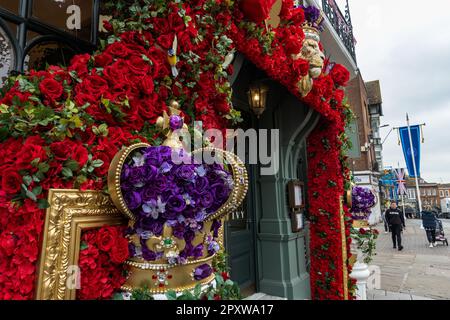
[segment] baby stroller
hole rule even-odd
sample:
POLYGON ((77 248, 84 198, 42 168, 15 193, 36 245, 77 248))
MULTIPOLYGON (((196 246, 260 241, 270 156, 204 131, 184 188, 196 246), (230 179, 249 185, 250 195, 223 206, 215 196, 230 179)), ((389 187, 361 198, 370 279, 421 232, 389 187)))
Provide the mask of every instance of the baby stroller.
POLYGON ((437 220, 436 225, 436 232, 435 234, 436 242, 442 242, 442 244, 448 246, 448 241, 445 235, 443 227, 442 221, 438 219, 435 220, 437 220))

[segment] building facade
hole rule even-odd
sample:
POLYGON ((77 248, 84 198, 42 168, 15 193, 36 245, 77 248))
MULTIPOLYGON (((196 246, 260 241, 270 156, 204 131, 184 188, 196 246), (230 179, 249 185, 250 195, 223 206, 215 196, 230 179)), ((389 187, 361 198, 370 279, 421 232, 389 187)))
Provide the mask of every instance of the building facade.
MULTIPOLYGON (((429 183, 422 179, 419 179, 419 187, 422 205, 422 207, 429 205, 436 211, 441 211, 441 199, 439 193, 439 185, 436 183, 429 183)), ((407 190, 408 194, 406 202, 411 206, 417 210, 419 209, 415 180, 408 177, 407 182, 407 190)))
POLYGON ((370 86, 371 91, 369 91, 360 72, 355 78, 350 81, 346 91, 349 103, 355 116, 353 123, 347 129, 347 133, 352 141, 352 150, 350 150, 350 167, 353 173, 355 184, 372 190, 376 194, 377 200, 376 206, 372 209, 372 213, 369 219, 370 224, 377 224, 381 218, 381 197, 379 184, 381 159, 377 159, 377 152, 381 153, 380 149, 381 143, 379 136, 380 117, 382 117, 381 98, 373 99, 373 86, 370 86))
MULTIPOLYGON (((233 87, 233 102, 236 108, 241 111, 245 121, 242 128, 280 129, 280 173, 272 176, 261 176, 259 165, 248 165, 250 185, 247 200, 226 225, 225 244, 227 248, 233 278, 240 284, 244 293, 260 292, 292 299, 306 299, 310 297, 308 222, 300 232, 293 232, 286 192, 286 184, 292 180, 307 181, 307 166, 306 139, 318 123, 320 114, 300 102, 281 85, 273 81, 268 82, 269 90, 266 112, 259 118, 251 112, 247 97, 248 88, 252 83, 268 77, 241 55, 237 54, 234 63, 235 74, 230 81, 233 87)), ((31 69, 43 69, 48 64, 67 65, 73 55, 94 50, 97 43, 99 30, 100 0, 67 2, 18 0, 2 0, 0 7, 0 44, 6 53, 0 62, 1 77, 14 73, 21 73, 31 69)), ((325 24, 321 42, 327 54, 332 56, 335 61, 347 67, 353 79, 347 94, 353 97, 356 105, 362 105, 361 112, 363 132, 360 137, 364 142, 364 159, 357 159, 360 184, 375 187, 377 183, 373 168, 375 157, 374 149, 369 145, 370 124, 367 96, 361 75, 357 71, 353 34, 348 5, 343 14, 334 0, 312 1, 305 1, 322 8, 325 13, 325 24)))
POLYGON ((441 211, 444 213, 450 213, 450 184, 441 184, 439 185, 438 186, 439 198, 441 211))

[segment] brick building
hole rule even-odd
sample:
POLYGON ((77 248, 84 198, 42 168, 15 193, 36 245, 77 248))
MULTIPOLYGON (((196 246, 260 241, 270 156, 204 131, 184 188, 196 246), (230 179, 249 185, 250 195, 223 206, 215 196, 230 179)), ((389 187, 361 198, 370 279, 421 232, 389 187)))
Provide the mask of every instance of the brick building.
MULTIPOLYGON (((356 77, 350 81, 346 91, 348 97, 348 101, 356 117, 347 129, 347 133, 351 140, 353 147, 349 154, 350 162, 350 167, 353 173, 356 185, 369 188, 373 190, 378 198, 377 205, 372 210, 372 214, 369 220, 371 224, 377 223, 381 216, 379 177, 380 177, 380 164, 382 160, 378 163, 376 152, 381 144, 379 134, 380 116, 382 116, 381 99, 381 94, 378 81, 367 83, 364 82, 362 75, 359 72, 356 77)), ((381 150, 378 155, 381 157, 381 150)))
POLYGON ((439 196, 440 204, 442 212, 446 213, 450 213, 450 184, 440 184, 438 187, 439 196))

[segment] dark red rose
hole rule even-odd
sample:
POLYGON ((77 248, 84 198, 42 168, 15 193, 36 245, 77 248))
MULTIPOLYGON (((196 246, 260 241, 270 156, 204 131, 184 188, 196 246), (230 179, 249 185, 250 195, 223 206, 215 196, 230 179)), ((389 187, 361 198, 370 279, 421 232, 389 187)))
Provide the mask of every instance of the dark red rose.
POLYGON ((50 145, 50 149, 53 155, 56 160, 63 161, 67 160, 72 153, 75 146, 75 145, 71 140, 67 139, 63 140, 65 141, 60 141, 51 143, 50 145))
POLYGON ((57 81, 51 78, 46 78, 39 84, 39 88, 44 97, 53 103, 58 99, 60 98, 63 92, 63 86, 57 81))
POLYGON ((22 176, 15 170, 11 168, 9 168, 2 172, 2 190, 6 192, 8 194, 14 194, 18 193, 21 189, 21 184, 23 183, 22 176))
POLYGON ((178 13, 171 13, 168 18, 170 30, 176 32, 182 31, 185 27, 185 24, 183 20, 178 13))
POLYGON ((32 167, 31 162, 34 160, 39 158, 41 163, 47 159, 46 152, 42 146, 44 143, 33 144, 30 142, 26 142, 17 155, 17 159, 16 164, 19 170, 22 169, 31 169, 32 167))
POLYGON ((101 160, 103 161, 103 165, 100 167, 95 168, 95 170, 94 171, 97 176, 102 177, 107 175, 110 163, 112 159, 112 158, 108 156, 105 152, 99 152, 98 154, 94 153, 94 160, 101 160))
POLYGON ((366 230, 364 228, 360 228, 359 230, 360 234, 365 235, 366 234, 366 230))
POLYGON ((258 23, 262 22, 268 18, 270 11, 276 0, 240 0, 240 8, 244 14, 245 18, 253 22, 258 23))
POLYGON ((141 81, 141 87, 143 92, 148 95, 152 93, 153 93, 154 87, 154 83, 152 78, 148 76, 144 76, 141 81))
POLYGON ((70 157, 77 162, 78 162, 80 168, 81 168, 85 165, 88 160, 88 152, 86 148, 80 144, 78 145, 77 145, 73 148, 72 153, 70 157))
POLYGON ((285 46, 286 54, 289 55, 295 55, 299 54, 303 46, 302 41, 299 40, 299 36, 292 36, 285 40, 285 46))
POLYGON ((68 69, 70 71, 74 71, 77 73, 78 77, 83 77, 87 75, 88 73, 88 63, 91 57, 89 54, 83 54, 81 55, 77 55, 72 58, 71 63, 71 64, 68 69))
POLYGON ((113 247, 112 248, 110 255, 111 259, 112 262, 120 264, 124 263, 128 258, 129 256, 128 241, 126 238, 120 237, 118 238, 117 238, 115 243, 113 247))
POLYGON ((163 48, 167 50, 172 47, 174 39, 174 34, 172 33, 167 33, 169 34, 162 35, 157 38, 157 43, 163 48))
POLYGON ((112 63, 113 61, 113 57, 109 54, 105 52, 96 56, 95 57, 95 65, 99 67, 104 67, 112 63))
POLYGON ((3 251, 6 255, 7 256, 11 256, 13 253, 16 246, 16 238, 11 234, 4 233, 0 238, 0 249, 3 249, 3 251))
POLYGON ((122 42, 118 41, 117 41, 113 43, 106 48, 105 52, 113 56, 114 57, 119 57, 123 58, 129 55, 131 53, 130 52, 127 48, 122 42))
POLYGON ((79 94, 80 92, 82 93, 93 96, 93 97, 97 98, 101 97, 104 93, 108 91, 109 88, 107 83, 105 79, 98 75, 94 74, 94 75, 87 76, 83 81, 83 82, 76 87, 76 90, 79 94))
POLYGON ((96 239, 96 243, 99 249, 103 251, 108 252, 111 250, 115 243, 118 236, 118 234, 116 228, 110 227, 105 227, 98 230, 96 239))
POLYGON ((230 280, 230 277, 228 273, 229 272, 222 272, 221 274, 224 281, 228 280, 229 278, 230 280))
POLYGON ((350 78, 350 74, 348 70, 342 65, 340 64, 336 64, 333 68, 330 73, 331 78, 332 78, 336 87, 345 86, 349 80, 350 78))
POLYGON ((141 75, 148 74, 149 70, 150 70, 150 66, 149 62, 143 60, 141 56, 133 55, 128 60, 128 62, 129 68, 133 75, 141 75))

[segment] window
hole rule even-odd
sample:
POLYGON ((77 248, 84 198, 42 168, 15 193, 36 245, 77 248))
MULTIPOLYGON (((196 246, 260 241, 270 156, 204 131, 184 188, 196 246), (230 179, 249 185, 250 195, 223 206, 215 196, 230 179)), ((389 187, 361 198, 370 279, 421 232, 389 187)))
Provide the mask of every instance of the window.
POLYGON ((444 196, 444 192, 445 191, 441 190, 439 192, 440 197, 443 198, 444 196))
POLYGON ((432 195, 435 196, 437 195, 437 193, 436 189, 433 189, 432 191, 432 195))
POLYGON ((408 198, 411 199, 416 199, 416 194, 414 189, 408 189, 408 198))
POLYGON ((449 190, 446 190, 445 192, 445 196, 448 197, 450 196, 449 194, 449 190))
POLYGON ((14 67, 15 52, 11 41, 7 34, 6 30, 0 25, 0 87, 2 87, 3 83, 9 74, 9 73, 14 67))
POLYGON ((431 189, 427 189, 427 195, 430 196, 432 195, 431 189))

